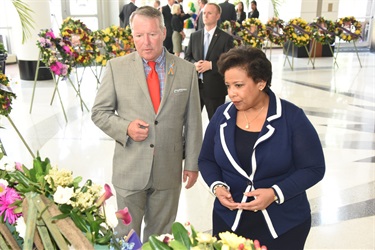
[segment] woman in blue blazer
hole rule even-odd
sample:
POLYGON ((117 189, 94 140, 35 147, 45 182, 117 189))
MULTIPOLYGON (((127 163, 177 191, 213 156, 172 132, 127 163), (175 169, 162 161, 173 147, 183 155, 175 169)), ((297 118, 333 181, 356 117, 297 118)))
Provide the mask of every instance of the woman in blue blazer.
POLYGON ((304 113, 302 109, 289 102, 278 98, 271 90, 272 67, 270 62, 261 50, 254 48, 236 48, 222 55, 218 62, 219 72, 223 74, 231 102, 220 106, 211 120, 207 128, 199 159, 199 168, 205 181, 216 196, 213 213, 213 234, 217 236, 219 232, 230 231, 250 239, 257 239, 270 250, 275 249, 303 249, 308 234, 311 226, 311 213, 306 191, 322 179, 325 172, 325 162, 321 144, 316 131, 304 113))

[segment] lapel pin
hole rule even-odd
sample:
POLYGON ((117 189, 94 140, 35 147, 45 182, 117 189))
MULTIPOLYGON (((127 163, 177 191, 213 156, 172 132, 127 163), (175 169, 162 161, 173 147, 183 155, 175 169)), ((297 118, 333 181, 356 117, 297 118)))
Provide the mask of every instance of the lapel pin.
POLYGON ((168 76, 169 75, 174 75, 174 69, 173 71, 174 63, 173 61, 169 66, 168 76))

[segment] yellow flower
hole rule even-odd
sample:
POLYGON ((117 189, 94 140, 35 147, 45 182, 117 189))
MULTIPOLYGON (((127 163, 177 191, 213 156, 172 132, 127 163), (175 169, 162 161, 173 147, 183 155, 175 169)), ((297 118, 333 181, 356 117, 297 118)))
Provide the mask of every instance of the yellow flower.
POLYGON ((204 243, 208 244, 213 243, 217 241, 216 237, 212 237, 211 234, 205 233, 200 233, 200 231, 197 235, 197 236, 196 240, 200 243, 204 243))

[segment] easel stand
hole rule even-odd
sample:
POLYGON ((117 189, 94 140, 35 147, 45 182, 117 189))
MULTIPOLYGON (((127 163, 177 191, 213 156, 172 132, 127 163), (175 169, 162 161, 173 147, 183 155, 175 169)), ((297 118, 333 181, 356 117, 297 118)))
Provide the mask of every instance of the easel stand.
MULTIPOLYGON (((290 63, 289 59, 289 55, 288 55, 290 47, 290 46, 292 43, 293 42, 289 42, 288 45, 286 52, 284 46, 283 47, 283 52, 285 52, 286 58, 285 56, 284 62, 284 66, 285 66, 287 59, 289 64, 291 70, 294 70, 294 57, 295 53, 294 44, 292 47, 292 63, 290 63)), ((314 56, 314 60, 312 60, 312 55, 311 51, 308 50, 307 46, 304 46, 307 53, 309 59, 308 60, 308 65, 310 61, 314 70, 315 68, 315 54, 314 56)), ((312 48, 314 46, 313 44, 312 48)))
MULTIPOLYGON (((66 122, 68 122, 66 113, 61 96, 59 90, 58 85, 61 79, 60 75, 56 80, 54 73, 50 70, 51 73, 55 84, 55 86, 50 105, 52 105, 56 92, 57 92, 64 116, 66 122)), ((69 81, 80 100, 81 108, 82 112, 83 110, 83 106, 85 107, 88 112, 89 110, 87 106, 82 99, 80 92, 80 85, 82 81, 82 76, 80 81, 78 81, 78 75, 77 75, 78 89, 76 88, 71 79, 70 76, 67 77, 68 81, 69 81)), ((37 66, 35 75, 31 101, 29 114, 30 113, 31 114, 35 95, 35 91, 40 67, 41 50, 39 54, 39 59, 37 63, 37 66)))

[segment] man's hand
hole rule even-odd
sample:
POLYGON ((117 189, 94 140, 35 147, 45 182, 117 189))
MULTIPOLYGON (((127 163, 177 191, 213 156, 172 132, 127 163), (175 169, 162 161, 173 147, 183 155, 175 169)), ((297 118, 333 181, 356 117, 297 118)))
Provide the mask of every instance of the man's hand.
POLYGON ((128 136, 132 139, 137 142, 143 141, 148 137, 148 133, 149 129, 148 130, 149 124, 139 119, 136 119, 129 124, 127 132, 128 136))
POLYGON ((199 73, 203 73, 209 70, 211 70, 211 62, 209 61, 201 60, 199 61, 194 64, 197 72, 199 73))
POLYGON ((183 180, 184 184, 186 181, 187 183, 185 187, 187 189, 191 188, 196 182, 198 177, 198 171, 192 171, 184 170, 183 173, 183 180))

